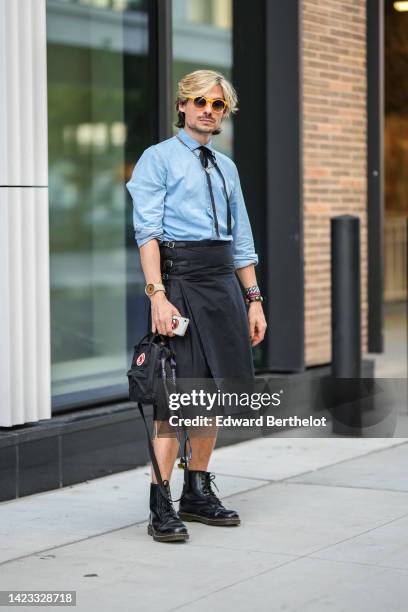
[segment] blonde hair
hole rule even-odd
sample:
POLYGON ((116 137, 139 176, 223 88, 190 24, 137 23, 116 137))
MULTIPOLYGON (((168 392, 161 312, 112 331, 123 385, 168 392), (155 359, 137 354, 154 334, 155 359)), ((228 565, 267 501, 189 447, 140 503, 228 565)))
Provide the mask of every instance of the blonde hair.
MULTIPOLYGON (((203 69, 194 71, 186 75, 179 81, 178 86, 175 103, 175 107, 178 114, 178 119, 176 123, 176 127, 184 127, 185 123, 185 114, 179 110, 179 104, 187 102, 189 97, 204 96, 213 86, 220 85, 223 91, 224 98, 227 102, 227 106, 224 112, 224 117, 228 118, 231 113, 236 113, 238 110, 237 101, 238 103, 237 93, 232 85, 222 74, 212 70, 205 70, 203 69)), ((222 130, 215 130, 212 134, 218 134, 222 130)))

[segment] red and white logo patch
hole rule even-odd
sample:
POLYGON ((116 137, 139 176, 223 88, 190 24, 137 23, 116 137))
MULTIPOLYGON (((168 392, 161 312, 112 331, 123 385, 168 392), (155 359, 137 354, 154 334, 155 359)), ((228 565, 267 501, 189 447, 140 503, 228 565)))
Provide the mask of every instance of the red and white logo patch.
POLYGON ((142 365, 144 363, 145 359, 145 354, 144 352, 140 354, 136 362, 138 366, 142 365))

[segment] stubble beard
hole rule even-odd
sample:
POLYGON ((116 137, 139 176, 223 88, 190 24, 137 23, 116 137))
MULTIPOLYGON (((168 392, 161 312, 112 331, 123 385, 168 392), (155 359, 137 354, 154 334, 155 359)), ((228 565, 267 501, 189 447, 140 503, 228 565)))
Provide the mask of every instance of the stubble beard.
POLYGON ((212 134, 212 133, 216 128, 214 123, 210 125, 206 126, 201 126, 197 123, 191 124, 186 122, 187 127, 193 131, 194 131, 200 134, 206 134, 204 135, 212 134))

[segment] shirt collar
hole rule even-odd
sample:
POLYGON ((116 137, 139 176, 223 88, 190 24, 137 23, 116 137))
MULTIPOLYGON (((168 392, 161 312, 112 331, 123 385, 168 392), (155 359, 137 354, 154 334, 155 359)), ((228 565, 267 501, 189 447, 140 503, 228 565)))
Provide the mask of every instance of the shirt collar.
MULTIPOLYGON (((178 134, 179 138, 192 150, 194 150, 201 146, 202 146, 201 143, 196 140, 189 135, 184 129, 185 128, 180 128, 178 134)), ((210 140, 205 146, 209 149, 215 153, 215 152, 212 145, 212 141, 210 138, 210 140)))

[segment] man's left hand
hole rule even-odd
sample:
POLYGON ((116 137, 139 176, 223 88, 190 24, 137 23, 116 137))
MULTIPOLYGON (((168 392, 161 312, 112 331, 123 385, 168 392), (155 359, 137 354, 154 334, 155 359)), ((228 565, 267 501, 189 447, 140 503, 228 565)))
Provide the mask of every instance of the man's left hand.
POLYGON ((267 326, 262 306, 262 302, 252 302, 249 304, 248 315, 249 329, 251 341, 251 346, 253 347, 260 343, 264 338, 265 333, 267 326))

